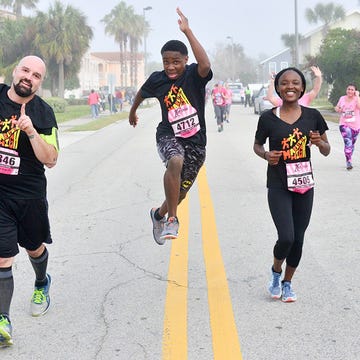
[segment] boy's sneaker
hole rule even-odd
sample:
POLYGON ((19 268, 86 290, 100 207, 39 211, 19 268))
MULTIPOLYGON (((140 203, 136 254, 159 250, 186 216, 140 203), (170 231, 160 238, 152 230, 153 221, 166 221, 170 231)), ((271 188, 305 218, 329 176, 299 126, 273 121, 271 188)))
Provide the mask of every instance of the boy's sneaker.
POLYGON ((153 225, 153 237, 156 243, 160 245, 162 245, 165 243, 165 239, 160 238, 161 235, 164 228, 164 223, 165 225, 166 221, 165 215, 161 220, 157 220, 155 217, 155 211, 157 210, 156 208, 152 208, 150 211, 150 215, 153 225))
POLYGON ((272 275, 270 283, 268 289, 270 293, 272 299, 280 299, 281 297, 282 292, 281 283, 281 273, 278 273, 274 271, 271 268, 272 274, 272 275))
POLYGON ((51 283, 51 278, 49 274, 46 275, 47 280, 47 284, 44 286, 35 286, 31 301, 30 307, 31 315, 35 317, 43 315, 47 312, 50 306, 50 300, 49 291, 51 283))
POLYGON ((284 281, 282 285, 282 301, 285 302, 295 302, 297 299, 296 295, 292 288, 291 284, 292 283, 288 281, 284 281))
POLYGON ((164 226, 163 230, 161 234, 160 239, 164 240, 168 240, 177 239, 178 234, 179 224, 177 217, 169 217, 165 223, 164 226))
POLYGON ((2 314, 0 314, 0 347, 5 347, 13 345, 12 336, 12 326, 10 321, 8 317, 2 314))

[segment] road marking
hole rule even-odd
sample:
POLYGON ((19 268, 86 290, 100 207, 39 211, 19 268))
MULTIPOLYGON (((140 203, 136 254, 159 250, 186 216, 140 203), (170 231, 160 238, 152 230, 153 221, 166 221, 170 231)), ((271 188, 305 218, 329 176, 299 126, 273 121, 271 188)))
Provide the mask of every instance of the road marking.
POLYGON ((188 240, 189 218, 189 203, 187 197, 178 208, 178 216, 181 221, 178 239, 173 241, 171 245, 171 251, 168 274, 168 282, 165 307, 164 323, 163 342, 162 350, 163 354, 162 359, 167 360, 187 360, 187 304, 188 282, 188 240))
POLYGON ((208 289, 208 298, 212 336, 213 350, 214 360, 242 360, 238 335, 233 313, 231 300, 223 261, 217 233, 215 216, 210 191, 207 180, 205 167, 203 167, 198 175, 199 191, 201 210, 203 249, 206 270, 206 274, 208 289))
MULTIPOLYGON (((198 175, 198 188, 200 201, 203 245, 203 252, 206 270, 210 323, 212 333, 213 355, 213 360, 242 360, 239 342, 226 275, 217 233, 214 211, 204 166, 198 175)), ((162 360, 184 360, 188 359, 187 348, 187 312, 188 266, 189 201, 187 196, 178 209, 178 215, 181 222, 178 239, 173 241, 171 251, 168 274, 168 282, 165 307, 162 354, 162 360)))

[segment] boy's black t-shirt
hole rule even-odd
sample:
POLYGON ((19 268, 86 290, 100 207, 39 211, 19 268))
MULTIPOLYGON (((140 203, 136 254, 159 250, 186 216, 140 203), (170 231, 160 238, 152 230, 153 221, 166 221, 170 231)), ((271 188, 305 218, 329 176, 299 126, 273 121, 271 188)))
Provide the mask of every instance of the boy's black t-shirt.
POLYGON ((310 131, 318 130, 321 136, 328 128, 326 122, 320 112, 315 109, 301 106, 301 115, 295 123, 289 124, 280 119, 270 110, 266 111, 260 116, 255 137, 256 143, 264 145, 268 138, 269 144, 269 150, 276 150, 284 152, 280 158, 278 165, 268 165, 267 172, 267 188, 282 188, 287 189, 287 182, 286 163, 302 161, 310 161, 311 155, 311 148, 309 145, 309 137, 310 131))
POLYGON ((160 137, 165 135, 180 136, 174 132, 180 132, 189 127, 189 131, 185 136, 186 140, 205 146, 206 142, 205 103, 205 86, 212 77, 212 71, 210 70, 208 76, 205 78, 200 77, 198 73, 198 65, 194 63, 190 65, 186 65, 185 71, 178 79, 174 80, 169 79, 164 70, 152 73, 141 88, 141 95, 143 99, 154 97, 158 99, 161 107, 162 119, 157 128, 156 136, 157 142, 160 137), (189 123, 189 119, 193 120, 195 115, 196 120, 196 124, 198 131, 195 133, 194 127, 189 123))
MULTIPOLYGON (((10 87, 4 84, 0 84, 0 194, 1 198, 26 199, 42 198, 46 196, 46 179, 44 166, 36 157, 26 133, 17 128, 12 124, 11 119, 18 119, 20 115, 21 105, 10 100, 7 94, 10 87)), ((57 129, 56 119, 52 108, 37 95, 32 100, 27 103, 25 109, 26 115, 30 117, 34 127, 39 134, 51 135, 54 127, 57 129)))

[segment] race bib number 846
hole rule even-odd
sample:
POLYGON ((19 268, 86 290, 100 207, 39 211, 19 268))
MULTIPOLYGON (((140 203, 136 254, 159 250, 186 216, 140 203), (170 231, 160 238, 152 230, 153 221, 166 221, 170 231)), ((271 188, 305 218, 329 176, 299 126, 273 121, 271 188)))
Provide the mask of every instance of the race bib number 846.
POLYGON ((18 175, 18 173, 20 165, 20 157, 19 157, 17 152, 16 151, 0 147, 0 174, 11 175, 18 175))

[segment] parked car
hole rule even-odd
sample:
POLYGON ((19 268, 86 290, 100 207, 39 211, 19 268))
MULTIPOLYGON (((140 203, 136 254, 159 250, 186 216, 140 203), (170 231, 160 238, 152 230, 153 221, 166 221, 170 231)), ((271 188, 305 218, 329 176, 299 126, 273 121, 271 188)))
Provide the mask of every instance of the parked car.
POLYGON ((266 100, 267 90, 267 86, 263 86, 254 97, 253 101, 254 109, 254 113, 257 114, 261 114, 265 111, 273 108, 274 107, 270 101, 266 100))
POLYGON ((233 88, 232 90, 231 88, 232 94, 232 101, 233 105, 235 103, 241 103, 241 93, 240 88, 233 88))

